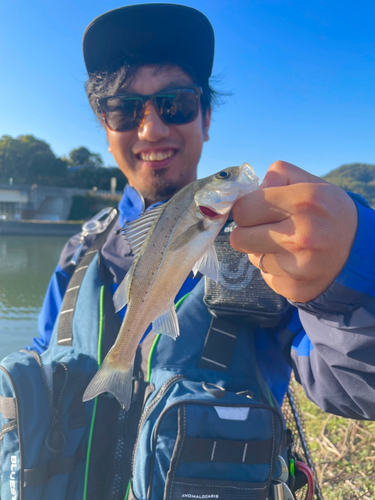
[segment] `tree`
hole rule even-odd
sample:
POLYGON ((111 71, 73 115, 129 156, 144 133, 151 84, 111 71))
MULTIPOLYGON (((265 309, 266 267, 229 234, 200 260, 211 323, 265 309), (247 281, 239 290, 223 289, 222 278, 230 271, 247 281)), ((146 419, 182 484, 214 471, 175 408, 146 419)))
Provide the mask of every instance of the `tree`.
MULTIPOLYGON (((0 137, 0 179, 5 183, 11 176, 15 183, 38 183, 38 179, 42 177, 47 179, 66 176, 67 163, 56 157, 47 143, 30 135, 23 135, 19 136, 15 139, 7 135, 0 137)), ((47 183, 51 184, 51 181, 47 183)))
POLYGON ((99 153, 91 153, 90 150, 83 146, 72 150, 69 154, 69 164, 72 166, 98 167, 103 167, 104 163, 99 153))
POLYGON ((360 194, 365 197, 372 206, 375 206, 375 164, 367 164, 353 163, 344 165, 332 171, 323 177, 327 181, 337 185, 347 191, 351 191, 360 194))

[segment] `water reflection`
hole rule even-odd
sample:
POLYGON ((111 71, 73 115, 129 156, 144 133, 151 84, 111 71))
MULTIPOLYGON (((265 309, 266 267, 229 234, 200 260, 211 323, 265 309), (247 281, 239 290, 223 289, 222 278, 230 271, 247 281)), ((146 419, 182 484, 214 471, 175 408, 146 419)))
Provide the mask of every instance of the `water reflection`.
POLYGON ((34 237, 12 236, 0 236, 0 359, 10 352, 21 348, 30 343, 32 338, 37 335, 37 319, 50 277, 57 264, 61 250, 66 241, 66 237, 34 237))

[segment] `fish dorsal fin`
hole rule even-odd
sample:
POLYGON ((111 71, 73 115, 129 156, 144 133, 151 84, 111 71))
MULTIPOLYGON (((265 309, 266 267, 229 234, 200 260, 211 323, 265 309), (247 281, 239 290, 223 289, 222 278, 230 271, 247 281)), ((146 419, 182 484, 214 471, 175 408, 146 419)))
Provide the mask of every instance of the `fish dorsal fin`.
POLYGON ((135 258, 137 258, 144 243, 151 230, 165 208, 165 203, 159 206, 145 212, 137 219, 125 225, 122 231, 131 248, 135 258))
POLYGON ((179 335, 179 325, 174 303, 172 303, 165 312, 154 321, 153 322, 153 332, 156 334, 163 334, 169 336, 175 340, 179 335))
POLYGON ((214 246, 215 245, 211 245, 199 260, 197 261, 192 270, 193 270, 194 276, 199 272, 217 283, 219 276, 219 264, 217 256, 214 246))
POLYGON ((113 301, 116 313, 117 312, 127 305, 128 301, 129 291, 129 287, 131 279, 132 271, 132 267, 131 267, 115 292, 113 296, 113 301))

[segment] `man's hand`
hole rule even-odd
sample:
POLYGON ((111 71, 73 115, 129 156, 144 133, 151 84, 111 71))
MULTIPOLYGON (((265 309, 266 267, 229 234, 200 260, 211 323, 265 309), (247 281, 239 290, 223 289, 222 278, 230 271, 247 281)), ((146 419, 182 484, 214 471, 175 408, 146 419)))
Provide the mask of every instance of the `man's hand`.
POLYGON ((295 302, 307 302, 316 298, 327 289, 339 274, 347 261, 355 237, 357 226, 357 211, 354 202, 342 189, 308 173, 287 162, 277 161, 270 167, 260 188, 238 200, 233 207, 233 217, 238 226, 231 234, 231 244, 235 249, 248 254, 251 262, 259 268, 260 255, 265 254, 262 262, 263 268, 268 273, 262 273, 266 282, 274 291, 295 302))

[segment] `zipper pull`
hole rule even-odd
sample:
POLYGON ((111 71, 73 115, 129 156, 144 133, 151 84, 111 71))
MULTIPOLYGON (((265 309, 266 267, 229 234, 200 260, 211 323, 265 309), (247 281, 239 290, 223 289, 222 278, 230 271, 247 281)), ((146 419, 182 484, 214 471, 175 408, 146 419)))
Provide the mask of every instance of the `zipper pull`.
POLYGON ((66 439, 61 429, 60 417, 57 409, 55 409, 54 414, 52 420, 51 428, 46 437, 45 444, 48 450, 56 454, 61 452, 64 448, 66 441, 66 439))

